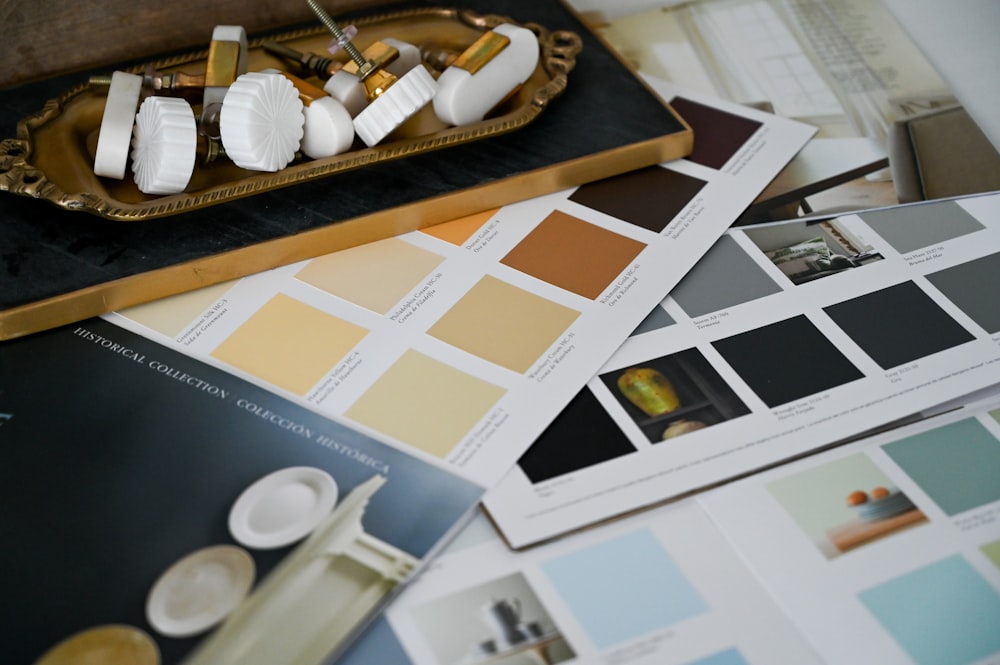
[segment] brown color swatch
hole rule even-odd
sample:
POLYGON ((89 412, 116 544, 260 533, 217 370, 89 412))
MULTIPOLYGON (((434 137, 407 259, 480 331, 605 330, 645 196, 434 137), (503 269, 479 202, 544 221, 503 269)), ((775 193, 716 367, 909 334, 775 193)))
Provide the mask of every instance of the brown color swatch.
POLYGON ((584 185, 579 188, 569 197, 571 201, 657 233, 663 231, 672 220, 698 193, 708 183, 697 178, 656 166, 652 166, 584 185))
POLYGON ((596 299, 611 283, 645 248, 645 244, 556 210, 547 217, 503 258, 501 263, 554 285, 587 298, 596 299))
POLYGON ((680 97, 676 97, 670 101, 670 106, 686 120, 694 132, 694 147, 687 160, 720 170, 729 160, 762 125, 761 122, 737 115, 680 97))

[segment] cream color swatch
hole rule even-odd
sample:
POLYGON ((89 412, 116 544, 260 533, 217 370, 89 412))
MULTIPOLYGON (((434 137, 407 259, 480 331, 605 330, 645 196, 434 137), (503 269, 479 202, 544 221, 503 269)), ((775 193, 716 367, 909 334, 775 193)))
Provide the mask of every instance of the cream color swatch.
POLYGON ((238 280, 224 282, 124 309, 118 311, 119 314, 138 323, 170 337, 176 337, 190 324, 223 296, 238 280))
POLYGON ((432 336, 484 359, 519 373, 527 371, 545 350, 554 343, 579 316, 579 312, 487 275, 468 291, 428 332, 432 336))
POLYGON ((418 352, 409 349, 344 413, 347 417, 439 457, 445 457, 505 393, 505 389, 470 375, 418 352))
POLYGON ((304 395, 327 372, 364 338, 368 330, 317 309, 283 294, 278 294, 271 299, 211 353, 213 357, 299 395, 304 395))
POLYGON ((311 261, 296 274, 296 278, 324 291, 381 314, 385 314, 443 261, 443 257, 396 238, 391 238, 329 254, 311 261))

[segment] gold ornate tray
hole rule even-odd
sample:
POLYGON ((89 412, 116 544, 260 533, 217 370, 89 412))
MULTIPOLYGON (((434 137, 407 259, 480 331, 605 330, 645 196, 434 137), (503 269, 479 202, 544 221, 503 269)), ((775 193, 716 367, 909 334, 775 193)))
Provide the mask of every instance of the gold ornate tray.
MULTIPOLYGON (((106 100, 106 88, 85 83, 71 89, 18 123, 16 138, 0 141, 0 190, 48 201, 67 210, 82 211, 118 221, 133 221, 164 217, 416 154, 462 144, 516 130, 533 121, 564 89, 582 43, 578 35, 569 31, 553 31, 532 23, 522 25, 537 34, 541 55, 535 72, 518 91, 483 121, 454 128, 439 121, 428 105, 376 147, 368 148, 359 141, 346 153, 323 159, 299 158, 280 171, 264 173, 242 169, 225 159, 198 164, 184 193, 162 196, 140 193, 129 173, 120 181, 93 174, 94 151, 106 100)), ((417 45, 431 44, 437 49, 460 53, 486 31, 504 22, 514 23, 509 18, 454 9, 417 9, 353 20, 359 31, 354 43, 361 49, 372 42, 390 37, 417 45)), ((325 54, 331 38, 325 28, 320 27, 249 41, 248 71, 274 67, 302 76, 291 64, 262 46, 272 41, 301 53, 325 54)), ((203 51, 162 59, 125 70, 140 74, 150 69, 165 73, 203 74, 209 50, 203 51)), ((346 61, 346 54, 333 57, 346 61)))

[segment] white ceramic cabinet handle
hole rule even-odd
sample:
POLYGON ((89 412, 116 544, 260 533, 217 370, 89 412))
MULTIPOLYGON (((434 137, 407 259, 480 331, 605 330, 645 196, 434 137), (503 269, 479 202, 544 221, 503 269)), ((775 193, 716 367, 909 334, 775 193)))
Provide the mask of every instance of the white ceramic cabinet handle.
POLYGON ((94 164, 95 175, 123 180, 127 164, 134 120, 142 86, 142 76, 119 71, 113 72, 99 131, 94 164))
POLYGON ((433 101, 433 108, 439 119, 449 124, 459 126, 482 120, 486 114, 529 78, 534 71, 539 57, 538 39, 533 32, 525 28, 508 24, 501 24, 485 34, 438 77, 438 90, 433 101), (475 54, 477 49, 490 40, 495 40, 499 36, 508 39, 509 43, 485 64, 480 65, 475 54), (471 65, 463 66, 467 61, 471 65))

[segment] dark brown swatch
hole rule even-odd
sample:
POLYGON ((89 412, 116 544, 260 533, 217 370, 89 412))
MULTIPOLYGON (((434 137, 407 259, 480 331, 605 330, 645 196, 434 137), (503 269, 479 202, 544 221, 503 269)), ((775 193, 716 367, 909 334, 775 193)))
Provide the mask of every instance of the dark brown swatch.
POLYGON ((669 102, 671 106, 690 125, 694 133, 694 147, 687 160, 716 169, 721 169, 729 160, 762 125, 761 122, 737 115, 680 97, 676 97, 669 102))
POLYGON ((657 166, 653 166, 583 185, 570 196, 569 200, 635 225, 660 233, 671 221, 698 193, 707 183, 702 180, 657 166))

